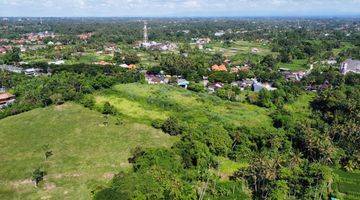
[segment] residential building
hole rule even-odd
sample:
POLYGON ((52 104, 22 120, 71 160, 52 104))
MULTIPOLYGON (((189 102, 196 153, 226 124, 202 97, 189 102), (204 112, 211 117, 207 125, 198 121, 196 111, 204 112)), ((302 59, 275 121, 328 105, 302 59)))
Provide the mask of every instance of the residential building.
POLYGON ((41 71, 43 71, 39 68, 29 68, 24 70, 25 75, 30 76, 38 76, 42 74, 41 71))
POLYGON ((356 73, 360 73, 360 60, 355 60, 349 59, 347 60, 342 63, 341 62, 340 68, 340 72, 345 75, 346 74, 350 72, 356 73))
POLYGON ((0 109, 4 108, 10 105, 15 102, 15 96, 9 93, 0 93, 0 109))
POLYGON ((53 64, 56 65, 61 65, 65 64, 65 61, 63 60, 58 60, 54 61, 48 62, 49 65, 53 64))
POLYGON ((227 71, 227 69, 225 65, 223 64, 221 65, 213 65, 211 68, 212 71, 227 71))
POLYGON ((217 37, 220 37, 224 35, 225 33, 225 31, 221 30, 217 32, 216 31, 214 35, 217 37))
POLYGON ((184 79, 178 79, 177 81, 177 85, 186 89, 188 87, 189 83, 190 82, 184 79))
POLYGON ((23 71, 23 69, 18 67, 16 67, 12 65, 0 65, 0 70, 8 71, 14 73, 22 73, 23 71))
POLYGON ((256 92, 258 92, 262 90, 263 89, 270 90, 268 91, 273 91, 277 89, 277 88, 272 87, 271 84, 267 83, 263 83, 259 82, 258 81, 254 79, 253 82, 254 80, 252 87, 253 87, 253 91, 256 92))

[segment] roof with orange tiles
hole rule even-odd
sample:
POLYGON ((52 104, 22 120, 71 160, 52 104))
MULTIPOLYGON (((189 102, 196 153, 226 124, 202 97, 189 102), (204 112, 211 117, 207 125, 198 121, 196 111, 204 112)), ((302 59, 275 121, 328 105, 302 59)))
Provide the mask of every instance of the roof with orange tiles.
POLYGON ((227 69, 225 65, 223 64, 221 65, 214 65, 210 68, 214 71, 227 71, 227 69))

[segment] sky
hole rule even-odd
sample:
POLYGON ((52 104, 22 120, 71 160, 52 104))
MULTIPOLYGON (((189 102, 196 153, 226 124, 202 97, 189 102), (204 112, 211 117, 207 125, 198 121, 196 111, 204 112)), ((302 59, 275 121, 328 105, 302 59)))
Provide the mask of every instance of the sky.
POLYGON ((198 16, 205 17, 216 16, 214 17, 237 16, 355 16, 360 16, 360 0, 0 0, 0 16, 7 17, 19 16, 34 17, 137 17, 194 17, 198 16))

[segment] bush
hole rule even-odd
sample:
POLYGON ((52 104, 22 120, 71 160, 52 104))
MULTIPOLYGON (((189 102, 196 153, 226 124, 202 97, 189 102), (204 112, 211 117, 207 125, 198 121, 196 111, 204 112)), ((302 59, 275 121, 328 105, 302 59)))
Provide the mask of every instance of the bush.
POLYGON ((37 170, 34 170, 32 177, 32 179, 35 183, 37 187, 38 185, 43 179, 46 174, 47 173, 39 168, 35 169, 37 170))
POLYGON ((94 109, 95 103, 95 98, 91 95, 87 95, 83 97, 80 101, 80 102, 84 107, 92 109, 93 107, 94 109))
POLYGON ((160 120, 156 120, 151 123, 151 124, 154 128, 159 129, 161 129, 163 124, 164 123, 160 120))
POLYGON ((182 133, 183 129, 183 128, 180 124, 177 118, 173 117, 169 117, 162 125, 162 127, 161 127, 164 132, 169 134, 172 135, 178 135, 182 133))
POLYGON ((118 113, 115 107, 108 102, 105 102, 104 104, 102 113, 104 114, 115 115, 118 113))
POLYGON ((191 83, 190 85, 189 83, 188 89, 195 92, 206 92, 206 90, 204 86, 200 83, 191 83))

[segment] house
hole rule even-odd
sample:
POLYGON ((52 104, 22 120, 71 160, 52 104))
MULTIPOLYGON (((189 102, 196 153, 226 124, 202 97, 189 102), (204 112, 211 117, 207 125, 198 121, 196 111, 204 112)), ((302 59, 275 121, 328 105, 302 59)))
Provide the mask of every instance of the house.
POLYGON ((15 96, 9 93, 0 93, 0 109, 4 108, 10 105, 15 102, 15 96))
POLYGON ((38 76, 42 74, 41 72, 42 70, 38 68, 29 68, 24 70, 25 75, 30 76, 38 76))
POLYGON ((87 40, 91 38, 93 34, 94 33, 85 33, 78 35, 78 38, 81 40, 87 40))
POLYGON ((349 59, 347 60, 342 63, 341 62, 340 68, 340 72, 345 75, 346 74, 349 72, 358 73, 360 73, 360 60, 355 60, 349 59))
POLYGON ((26 52, 27 50, 27 48, 25 46, 21 45, 20 46, 20 51, 22 52, 26 52))
POLYGON ((226 33, 222 30, 221 30, 217 32, 216 31, 214 35, 217 37, 220 37, 224 35, 226 33))
POLYGON ((4 47, 0 47, 0 54, 5 54, 7 51, 4 47))
POLYGON ((140 47, 151 50, 167 51, 171 51, 176 49, 177 47, 178 46, 174 43, 167 42, 163 43, 160 43, 153 41, 149 42, 145 42, 141 43, 140 44, 139 48, 140 47))
POLYGON ((14 73, 22 73, 23 71, 23 69, 22 68, 16 67, 12 65, 0 65, 0 70, 7 71, 14 73))
POLYGON ((98 61, 100 62, 95 62, 92 64, 97 65, 105 66, 114 65, 114 64, 109 62, 103 61, 98 61))
POLYGON ((245 65, 241 67, 239 66, 232 67, 230 70, 231 73, 248 72, 250 69, 250 67, 248 65, 245 65))
POLYGON ((186 89, 188 87, 189 83, 190 82, 184 79, 178 79, 177 81, 177 85, 186 89))
POLYGON ((136 69, 136 65, 132 64, 129 65, 125 64, 121 64, 120 67, 128 69, 136 69))
POLYGON ((223 64, 221 65, 213 65, 211 68, 212 71, 227 71, 227 69, 225 65, 223 64))
POLYGON ((145 80, 146 80, 148 84, 168 84, 170 80, 171 76, 170 79, 168 76, 160 75, 149 74, 145 74, 145 80))
POLYGON ((56 65, 60 65, 65 64, 65 61, 63 60, 55 60, 57 61, 48 62, 49 65, 53 64, 56 65))
POLYGON ((203 46, 211 42, 211 39, 209 38, 200 38, 196 40, 196 47, 201 50, 205 47, 203 46))
POLYGON ((261 51, 257 48, 252 48, 251 52, 254 54, 259 53, 261 51))
POLYGON ((6 92, 6 88, 3 86, 1 86, 0 89, 0 93, 5 93, 6 92))
POLYGON ((331 58, 327 60, 322 62, 322 64, 326 64, 325 63, 329 65, 333 65, 337 64, 337 63, 336 59, 332 58, 331 58))
POLYGON ((302 71, 295 72, 287 71, 283 71, 282 73, 284 76, 286 80, 291 81, 299 81, 305 77, 306 76, 306 72, 302 71))
POLYGON ((254 81, 252 87, 253 87, 253 91, 256 92, 258 92, 262 90, 263 89, 270 90, 268 91, 273 91, 277 89, 277 88, 272 87, 269 83, 263 83, 256 81, 258 80, 252 80, 254 81))
POLYGON ((212 93, 219 89, 223 87, 225 85, 222 83, 214 83, 210 85, 209 84, 208 88, 207 88, 210 93, 212 93))
POLYGON ((247 88, 251 88, 254 82, 254 80, 252 79, 245 79, 245 81, 244 79, 240 85, 240 87, 244 89, 247 88))

